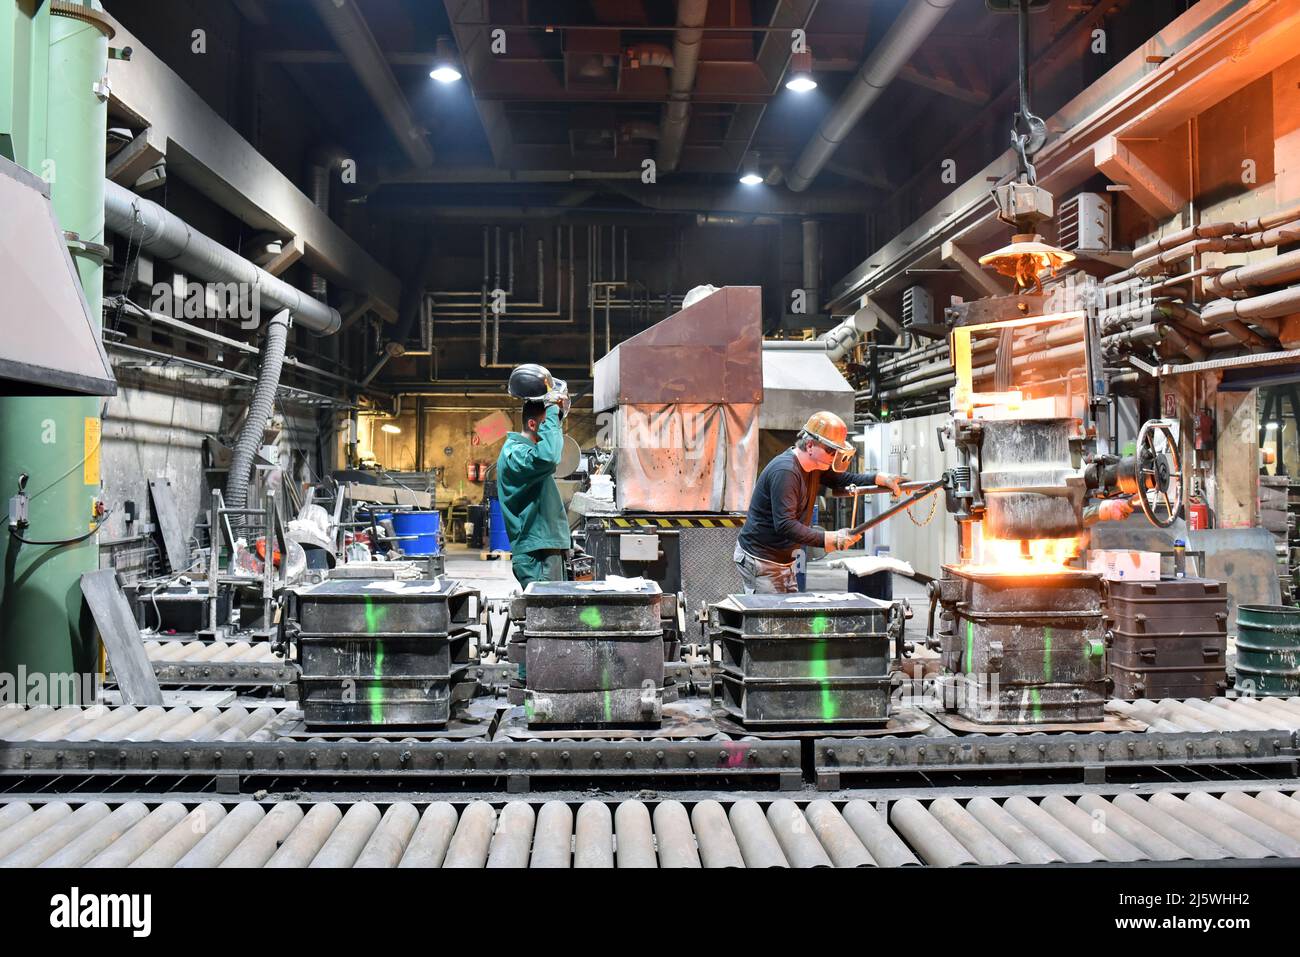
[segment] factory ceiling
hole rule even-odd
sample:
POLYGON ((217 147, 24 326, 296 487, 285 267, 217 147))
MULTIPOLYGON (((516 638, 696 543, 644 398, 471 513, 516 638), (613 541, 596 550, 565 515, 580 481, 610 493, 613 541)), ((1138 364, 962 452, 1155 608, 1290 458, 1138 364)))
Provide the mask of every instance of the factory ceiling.
MULTIPOLYGON (((639 206, 623 180, 639 178, 648 158, 673 186, 732 185, 747 156, 774 185, 793 164, 906 5, 905 0, 555 0, 543 3, 520 0, 364 0, 229 0, 256 59, 257 95, 271 95, 268 67, 281 67, 323 119, 335 144, 370 160, 362 166, 365 193, 379 207, 444 206, 448 183, 466 205, 467 187, 480 183, 500 194, 525 182, 535 195, 494 200, 509 206, 639 206), (804 30, 818 88, 802 95, 786 89, 793 30, 804 30), (466 82, 443 86, 428 79, 441 39, 458 57, 466 82), (591 184, 592 192, 575 192, 569 179, 591 184), (550 172, 565 175, 560 183, 540 183, 550 172), (517 182, 502 188, 501 170, 517 182)), ((981 164, 1004 149, 1015 87, 1014 18, 990 15, 982 0, 956 0, 889 84, 889 95, 866 112, 819 174, 814 188, 858 194, 845 212, 879 205, 965 149, 981 164)), ((1131 0, 1091 0, 1079 3, 1055 2, 1034 17, 1032 42, 1047 108, 1054 106, 1049 74, 1071 66, 1060 103, 1110 65, 1109 57, 1084 66, 1093 29, 1115 19, 1163 20, 1177 12, 1174 0, 1134 5, 1131 0)), ((145 3, 117 0, 110 11, 150 44, 145 3)))

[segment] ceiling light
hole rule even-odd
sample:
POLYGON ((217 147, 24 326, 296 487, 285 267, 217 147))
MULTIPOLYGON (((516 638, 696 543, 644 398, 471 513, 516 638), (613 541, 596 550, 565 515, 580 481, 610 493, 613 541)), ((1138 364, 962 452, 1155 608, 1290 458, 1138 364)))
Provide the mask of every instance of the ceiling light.
POLYGON ((381 431, 392 434, 400 434, 401 430, 398 426, 391 423, 386 423, 381 426, 381 431))
POLYGON ((802 52, 792 54, 791 58, 788 78, 785 84, 786 88, 797 93, 806 93, 816 88, 818 84, 812 75, 812 53, 806 50, 802 52))
POLYGON ((449 84, 459 81, 462 77, 459 67, 458 59, 449 39, 445 37, 439 37, 436 46, 436 54, 433 68, 429 74, 432 79, 444 84, 449 84))
POLYGON ((750 186, 758 185, 764 182, 763 177, 762 177, 756 173, 749 172, 742 175, 739 180, 742 184, 750 186))
POLYGON ((1269 421, 1264 424, 1267 431, 1275 431, 1280 427, 1280 423, 1276 421, 1269 421))
POLYGON ((759 165, 757 153, 750 152, 745 155, 739 180, 741 184, 748 186, 754 186, 764 183, 764 178, 759 171, 759 165))

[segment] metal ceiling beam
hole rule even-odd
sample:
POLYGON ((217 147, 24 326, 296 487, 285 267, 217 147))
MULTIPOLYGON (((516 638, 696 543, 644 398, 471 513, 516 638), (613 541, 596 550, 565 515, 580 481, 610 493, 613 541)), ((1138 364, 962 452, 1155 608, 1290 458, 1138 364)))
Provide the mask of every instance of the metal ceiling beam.
POLYGON ((375 297, 377 312, 386 319, 395 319, 401 284, 324 213, 294 183, 233 129, 191 88, 119 22, 108 16, 116 31, 115 44, 133 48, 131 60, 108 60, 113 108, 132 118, 134 126, 149 127, 149 140, 166 154, 168 175, 180 178, 253 228, 302 238, 306 249, 305 260, 310 267, 344 289, 363 290, 375 297))
POLYGON ((434 158, 423 129, 413 116, 402 89, 396 80, 382 51, 353 0, 313 0, 313 7, 340 49, 348 59, 366 91, 379 110, 403 151, 414 165, 421 167, 432 166, 434 158))

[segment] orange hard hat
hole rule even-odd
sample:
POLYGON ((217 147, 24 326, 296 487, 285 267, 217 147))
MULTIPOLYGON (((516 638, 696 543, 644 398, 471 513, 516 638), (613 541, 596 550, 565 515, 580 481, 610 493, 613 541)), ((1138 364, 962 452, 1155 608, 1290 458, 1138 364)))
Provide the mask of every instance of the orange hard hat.
POLYGON ((854 452, 853 448, 847 441, 848 430, 844 420, 834 413, 827 411, 819 411, 810 416, 804 426, 802 431, 815 438, 825 445, 842 452, 854 452))

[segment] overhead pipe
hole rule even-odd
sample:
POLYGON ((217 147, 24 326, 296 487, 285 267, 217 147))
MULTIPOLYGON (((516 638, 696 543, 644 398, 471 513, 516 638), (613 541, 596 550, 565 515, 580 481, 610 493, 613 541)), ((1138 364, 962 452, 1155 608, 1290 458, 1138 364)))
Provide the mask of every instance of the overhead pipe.
POLYGON ((207 281, 245 283, 255 288, 262 305, 277 309, 287 309, 292 313, 295 324, 321 335, 334 334, 343 323, 338 311, 267 272, 221 244, 194 229, 165 208, 107 179, 105 185, 105 226, 139 245, 139 249, 173 265, 179 270, 207 281))
POLYGON ((672 54, 673 65, 670 76, 670 100, 664 110, 656 153, 656 162, 660 172, 673 172, 679 163, 690 116, 690 97, 694 89, 703 31, 698 29, 704 25, 708 9, 708 0, 679 0, 677 7, 677 30, 674 35, 672 54))
POLYGON ((820 225, 816 219, 809 218, 802 221, 802 275, 806 314, 816 316, 820 311, 820 272, 821 258, 820 225))
POLYGON ((379 110, 403 151, 415 166, 425 168, 433 166, 434 157, 423 130, 412 114, 401 87, 397 82, 390 68, 386 57, 367 25, 363 15, 353 0, 312 0, 314 9, 339 48, 349 62, 375 105, 379 110))
POLYGON ((849 87, 822 121, 813 138, 805 147, 794 168, 786 176, 787 185, 795 192, 801 192, 809 187, 859 120, 896 76, 915 51, 957 0, 910 0, 882 40, 873 48, 849 87))

